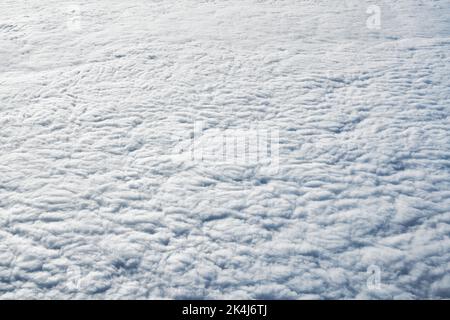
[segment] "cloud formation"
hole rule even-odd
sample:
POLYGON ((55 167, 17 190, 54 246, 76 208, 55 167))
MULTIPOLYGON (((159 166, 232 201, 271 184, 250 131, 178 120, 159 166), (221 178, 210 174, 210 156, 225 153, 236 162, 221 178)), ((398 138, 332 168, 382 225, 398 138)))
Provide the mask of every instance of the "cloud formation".
POLYGON ((381 4, 380 29, 367 27, 369 2, 347 0, 343 11, 326 1, 125 1, 75 2, 66 8, 55 0, 22 2, 2 1, 0 8, 5 18, 0 25, 0 67, 0 298, 135 298, 332 299, 351 298, 450 298, 450 216, 449 35, 448 6, 441 0, 426 2, 405 0, 381 4), (255 124, 279 132, 277 170, 267 161, 214 162, 178 156, 194 147, 194 123, 203 122, 201 135, 211 144, 217 144, 217 134, 249 132, 255 124))

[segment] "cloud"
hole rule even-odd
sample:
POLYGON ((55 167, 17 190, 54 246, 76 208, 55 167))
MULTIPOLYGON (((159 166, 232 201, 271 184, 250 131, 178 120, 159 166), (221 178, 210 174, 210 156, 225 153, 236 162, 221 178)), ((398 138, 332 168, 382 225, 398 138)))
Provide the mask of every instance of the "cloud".
MULTIPOLYGON (((0 72, 0 299, 21 298, 123 298, 346 299, 357 298, 380 299, 449 298, 449 247, 450 195, 448 106, 449 102, 448 29, 443 0, 420 6, 420 2, 405 0, 383 6, 380 29, 366 30, 366 3, 346 1, 347 10, 337 10, 326 1, 211 1, 200 3, 193 1, 143 2, 134 7, 123 1, 80 3, 76 31, 66 26, 71 14, 56 1, 46 0, 33 7, 5 0, 1 7, 7 18, 0 26, 0 40, 12 45, 1 51, 0 72), (216 153, 205 162, 189 155, 199 142, 210 151, 224 152, 223 134, 250 136, 230 153, 245 153, 259 138, 252 133, 256 123, 258 128, 277 130, 276 152, 264 150, 271 161, 243 157, 236 161, 216 161, 216 153), (203 123, 200 140, 194 140, 196 122, 203 123), (397 27, 398 15, 405 24, 397 27)), ((266 145, 273 146, 275 138, 269 138, 266 145)))

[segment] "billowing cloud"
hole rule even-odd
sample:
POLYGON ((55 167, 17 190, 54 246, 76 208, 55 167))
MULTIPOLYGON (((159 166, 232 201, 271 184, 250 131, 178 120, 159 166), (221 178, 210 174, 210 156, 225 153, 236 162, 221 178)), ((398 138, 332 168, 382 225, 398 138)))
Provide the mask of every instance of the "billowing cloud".
POLYGON ((377 299, 450 298, 450 216, 449 35, 448 6, 442 1, 429 2, 406 0, 393 2, 345 1, 338 7, 329 1, 109 1, 73 1, 65 5, 55 0, 19 2, 1 1, 0 39, 0 93, 0 299, 13 298, 176 298, 339 299, 350 298, 377 299))

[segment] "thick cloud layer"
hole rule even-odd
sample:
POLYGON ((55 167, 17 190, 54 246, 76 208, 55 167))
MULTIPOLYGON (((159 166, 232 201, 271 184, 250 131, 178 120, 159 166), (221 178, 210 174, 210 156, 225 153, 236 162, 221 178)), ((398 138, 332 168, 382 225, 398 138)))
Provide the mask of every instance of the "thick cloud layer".
POLYGON ((450 77, 450 8, 447 1, 384 1, 230 1, 76 1, 66 4, 56 0, 4 1, 0 5, 0 103, 0 298, 361 298, 450 298, 450 77), (237 140, 242 133, 249 143, 237 144, 231 159, 223 157, 227 136, 237 140), (255 144, 261 145, 261 135, 268 139, 256 156, 234 161, 255 144), (267 144, 271 150, 259 157, 267 144))

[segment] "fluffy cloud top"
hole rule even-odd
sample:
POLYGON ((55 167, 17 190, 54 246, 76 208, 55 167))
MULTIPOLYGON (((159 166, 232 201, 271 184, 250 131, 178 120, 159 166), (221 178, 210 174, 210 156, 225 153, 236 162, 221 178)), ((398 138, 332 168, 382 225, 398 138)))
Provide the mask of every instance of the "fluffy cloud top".
POLYGON ((214 1, 76 1, 66 6, 55 0, 3 1, 0 5, 3 19, 0 25, 0 161, 0 298, 259 298, 450 298, 450 121, 449 9, 447 1, 403 1, 372 3, 361 1, 214 1), (200 135, 219 155, 222 135, 260 128, 278 131, 277 153, 268 152, 270 161, 205 161, 191 156, 196 145, 193 136, 195 122, 203 123, 200 135))

